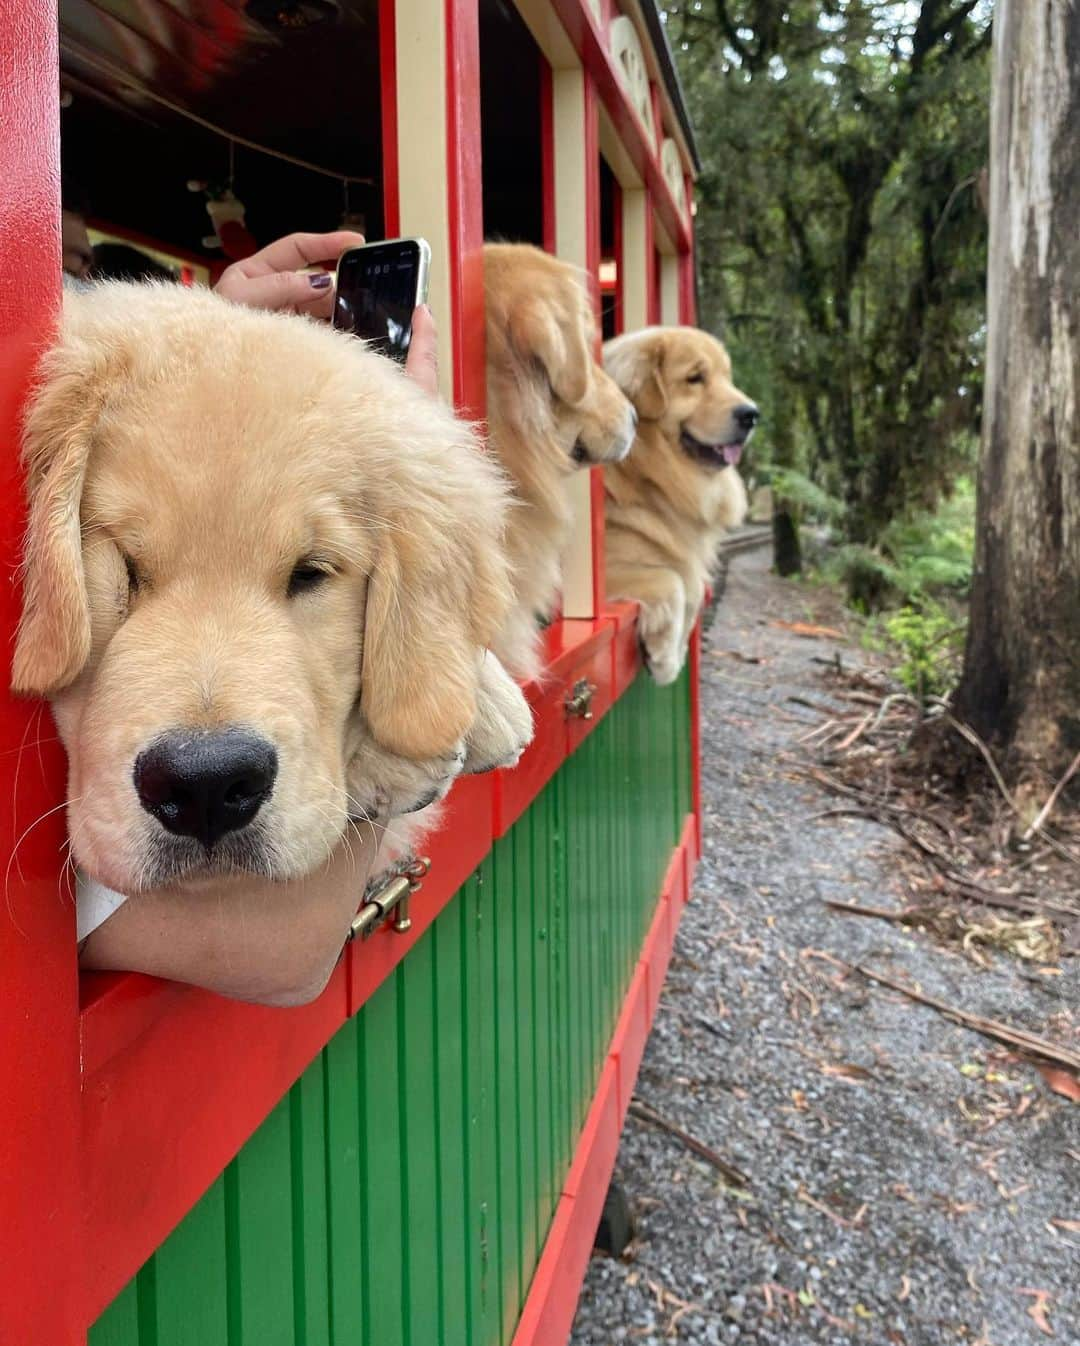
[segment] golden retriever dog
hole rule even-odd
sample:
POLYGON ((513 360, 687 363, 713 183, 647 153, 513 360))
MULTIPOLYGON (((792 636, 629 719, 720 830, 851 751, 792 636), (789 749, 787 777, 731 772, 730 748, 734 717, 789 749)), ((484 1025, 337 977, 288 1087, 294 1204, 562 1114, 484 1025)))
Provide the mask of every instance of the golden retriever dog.
POLYGON ((651 328, 616 338, 604 345, 604 366, 635 405, 639 420, 634 448, 628 459, 605 470, 607 592, 610 597, 640 601, 639 632, 647 665, 656 682, 666 685, 678 677, 723 534, 744 520, 748 500, 737 466, 759 416, 757 406, 732 383, 730 358, 721 343, 706 333, 689 327, 651 328))
POLYGON ((507 540, 515 599, 493 647, 505 666, 522 678, 535 678, 540 671, 539 626, 551 616, 561 587, 561 560, 574 520, 566 484, 577 467, 621 460, 633 442, 636 417, 628 401, 594 360, 596 325, 588 295, 576 269, 534 247, 517 244, 487 244, 484 250, 488 424, 490 445, 509 473, 518 506, 510 513, 507 540))
POLYGON ((513 595, 501 542, 507 508, 506 483, 472 431, 386 360, 349 338, 305 319, 238 308, 205 291, 114 283, 66 299, 64 320, 28 415, 25 445, 29 507, 23 613, 14 653, 12 689, 50 697, 69 760, 68 821, 74 858, 91 877, 124 894, 246 870, 285 880, 312 871, 326 859, 353 817, 389 822, 444 795, 457 773, 514 762, 531 735, 531 714, 518 688, 486 648, 504 621, 513 595))

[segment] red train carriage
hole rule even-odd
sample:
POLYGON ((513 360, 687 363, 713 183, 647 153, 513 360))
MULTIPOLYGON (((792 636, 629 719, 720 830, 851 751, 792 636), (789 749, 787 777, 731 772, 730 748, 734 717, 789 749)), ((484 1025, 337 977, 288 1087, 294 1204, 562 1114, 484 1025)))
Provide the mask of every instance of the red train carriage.
MULTIPOLYGON (((517 769, 456 784, 408 934, 386 929, 348 949, 323 996, 305 1009, 267 1010, 136 975, 78 975, 73 904, 62 880, 64 761, 45 708, 6 700, 2 712, 4 903, 0 907, 3 1121, 0 1131, 0 1341, 6 1346, 323 1343, 553 1345, 565 1339, 697 850, 697 655, 674 688, 656 689, 640 671, 632 606, 605 606, 602 489, 597 468, 579 477, 577 547, 567 566, 562 618, 549 630, 547 678, 531 691, 539 731, 517 769)), ((11 0, 0 9, 0 415, 3 427, 3 623, 9 639, 17 619, 21 499, 17 453, 22 399, 59 304, 60 151, 91 192, 94 230, 133 241, 184 267, 187 283, 209 281, 224 259, 204 244, 210 221, 189 180, 229 183, 246 206, 246 226, 263 242, 295 229, 330 229, 359 214, 369 238, 419 233, 433 245, 431 303, 441 321, 444 390, 467 415, 484 415, 481 240, 494 235, 538 243, 588 271, 607 336, 654 322, 693 321, 692 141, 661 22, 645 0, 393 0, 59 0, 11 0)))

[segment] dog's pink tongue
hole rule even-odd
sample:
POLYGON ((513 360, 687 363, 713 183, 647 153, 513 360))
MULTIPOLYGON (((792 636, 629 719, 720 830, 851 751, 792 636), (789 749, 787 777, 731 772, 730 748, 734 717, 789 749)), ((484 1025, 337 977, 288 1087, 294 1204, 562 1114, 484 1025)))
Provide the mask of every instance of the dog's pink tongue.
POLYGON ((738 443, 723 445, 721 451, 726 464, 729 465, 737 465, 741 459, 742 451, 742 445, 738 443))

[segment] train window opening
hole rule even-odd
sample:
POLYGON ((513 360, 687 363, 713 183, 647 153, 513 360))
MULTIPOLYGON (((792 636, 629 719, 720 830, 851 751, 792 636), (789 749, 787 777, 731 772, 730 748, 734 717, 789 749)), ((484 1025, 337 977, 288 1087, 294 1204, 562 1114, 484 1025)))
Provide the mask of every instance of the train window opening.
POLYGON ((600 201, 600 245, 599 284, 603 340, 609 340, 623 330, 622 307, 622 197, 620 185, 602 154, 599 161, 600 201))
POLYGON ((382 118, 377 0, 343 0, 323 23, 279 31, 253 7, 217 6, 196 25, 165 0, 145 0, 136 8, 122 0, 60 0, 62 164, 68 192, 76 186, 99 239, 123 241, 191 268, 191 280, 216 273, 232 258, 212 241, 216 230, 206 209, 208 194, 230 186, 244 207, 244 226, 257 247, 293 231, 326 232, 346 225, 383 238, 382 118))
POLYGON ((483 187, 483 225, 485 238, 544 246, 544 135, 542 101, 547 92, 543 77, 544 57, 511 0, 480 0, 481 144, 483 187))

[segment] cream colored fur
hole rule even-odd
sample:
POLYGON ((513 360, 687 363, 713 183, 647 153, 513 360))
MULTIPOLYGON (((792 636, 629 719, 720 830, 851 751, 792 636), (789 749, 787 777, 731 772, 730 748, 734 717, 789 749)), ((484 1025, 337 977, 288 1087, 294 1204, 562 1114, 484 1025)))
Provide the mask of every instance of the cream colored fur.
POLYGON ((561 586, 561 561, 573 519, 566 484, 577 467, 613 461, 625 455, 633 439, 634 417, 628 402, 594 360, 596 326, 588 296, 576 269, 531 246, 491 243, 484 248, 486 313, 487 404, 490 445, 510 475, 517 506, 511 513, 506 537, 515 599, 493 647, 506 666, 523 679, 534 678, 540 673, 539 623, 552 615, 561 586))
POLYGON ((744 484, 735 467, 724 464, 718 448, 744 436, 733 415, 750 400, 732 384, 730 359, 721 344, 705 332, 684 328, 649 328, 608 342, 604 349, 605 367, 634 404, 640 418, 634 448, 625 461, 605 468, 607 592, 610 598, 639 600, 641 607, 639 630, 650 672, 659 684, 671 683, 679 674, 723 534, 743 521, 748 506, 744 484), (684 431, 718 451, 707 464, 690 454, 682 441, 684 431))
POLYGON ((395 837, 394 816, 444 794, 457 773, 515 761, 531 734, 531 716, 521 693, 486 649, 504 621, 513 596, 503 546, 508 493, 499 471, 467 427, 388 362, 349 338, 308 320, 241 309, 196 289, 115 284, 68 297, 58 341, 44 359, 26 430, 29 507, 22 618, 14 656, 13 690, 50 696, 69 758, 69 827, 75 859, 94 877, 123 893, 230 868, 187 838, 173 838, 138 804, 132 762, 161 732, 243 725, 272 741, 279 758, 278 779, 257 818, 259 858, 247 866, 284 879, 311 871, 325 860, 352 817, 372 816, 395 837), (322 583, 289 597, 289 575, 301 561, 329 571, 322 583))

